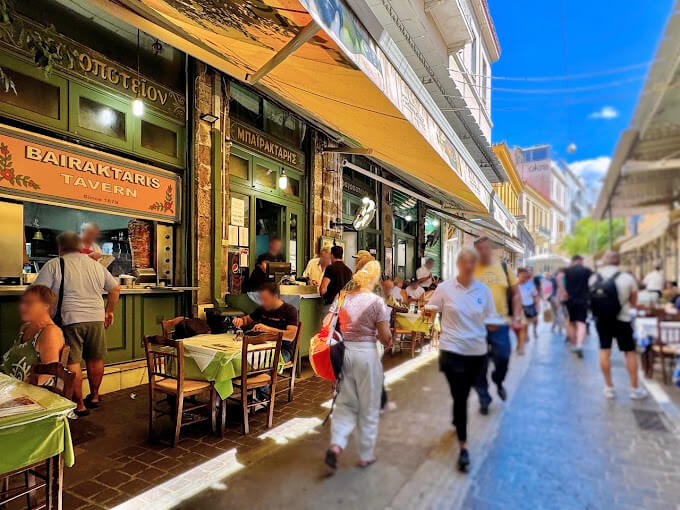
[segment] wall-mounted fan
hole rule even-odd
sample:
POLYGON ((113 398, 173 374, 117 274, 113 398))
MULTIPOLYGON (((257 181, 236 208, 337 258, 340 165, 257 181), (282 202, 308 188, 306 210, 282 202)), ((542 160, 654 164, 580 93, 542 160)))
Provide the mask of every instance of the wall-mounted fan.
POLYGON ((368 226, 374 218, 376 210, 376 205, 374 201, 367 197, 362 198, 362 204, 358 210, 352 224, 355 230, 362 230, 368 226))

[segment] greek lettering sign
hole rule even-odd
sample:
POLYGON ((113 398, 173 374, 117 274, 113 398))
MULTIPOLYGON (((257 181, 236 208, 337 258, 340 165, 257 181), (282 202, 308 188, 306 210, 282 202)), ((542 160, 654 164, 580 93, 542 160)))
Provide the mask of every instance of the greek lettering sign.
POLYGON ((179 221, 179 198, 180 178, 175 174, 89 149, 0 124, 0 195, 89 209, 101 209, 113 214, 165 221, 179 221))
POLYGON ((235 121, 231 121, 231 141, 254 150, 267 157, 271 158, 288 166, 304 172, 304 154, 300 151, 289 147, 275 140, 270 136, 260 131, 235 121))
POLYGON ((185 121, 185 98, 183 94, 168 88, 141 75, 135 70, 119 64, 105 56, 85 46, 18 14, 12 13, 13 23, 4 31, 0 32, 0 44, 31 59, 32 55, 25 46, 25 39, 19 36, 22 32, 38 34, 44 40, 54 41, 60 48, 61 59, 55 59, 55 69, 91 82, 95 82, 127 95, 142 98, 146 104, 180 121, 185 121))

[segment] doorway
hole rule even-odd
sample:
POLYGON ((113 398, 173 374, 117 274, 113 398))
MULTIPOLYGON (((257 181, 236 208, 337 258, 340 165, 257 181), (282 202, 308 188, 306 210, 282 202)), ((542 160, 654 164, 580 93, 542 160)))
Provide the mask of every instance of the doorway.
POLYGON ((412 236, 408 236, 403 234, 394 234, 394 276, 403 278, 405 281, 416 275, 415 274, 415 240, 412 236))
MULTIPOLYGON (((255 253, 256 257, 268 251, 269 243, 272 238, 277 237, 283 240, 283 231, 285 208, 282 206, 262 199, 256 198, 255 253)), ((282 248, 284 257, 286 253, 285 243, 282 248)))

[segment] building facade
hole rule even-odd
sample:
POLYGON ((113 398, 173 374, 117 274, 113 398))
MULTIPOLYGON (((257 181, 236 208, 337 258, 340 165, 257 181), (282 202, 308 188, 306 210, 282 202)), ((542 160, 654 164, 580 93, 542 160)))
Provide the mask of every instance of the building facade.
POLYGON ((567 181, 563 170, 557 162, 552 160, 550 170, 550 191, 551 213, 551 245, 555 250, 559 250, 559 246, 563 238, 568 232, 567 181))
POLYGON ((525 220, 525 224, 527 229, 534 239, 535 251, 535 255, 549 254, 551 250, 552 228, 553 221, 552 216, 552 206, 551 202, 529 184, 525 184, 520 198, 522 210, 525 220))

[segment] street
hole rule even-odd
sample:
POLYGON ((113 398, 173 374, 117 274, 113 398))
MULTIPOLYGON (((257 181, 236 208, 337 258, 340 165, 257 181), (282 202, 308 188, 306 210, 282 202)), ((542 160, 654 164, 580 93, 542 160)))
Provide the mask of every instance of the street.
POLYGON ((507 387, 511 395, 506 405, 495 400, 489 417, 478 415, 476 397, 469 398, 472 468, 468 476, 455 471, 455 438, 450 425, 450 398, 433 353, 423 355, 430 360, 391 384, 390 395, 398 407, 382 417, 377 451, 378 463, 364 470, 357 467, 352 445, 344 452, 337 475, 327 478, 321 460, 328 441, 328 427, 299 428, 298 437, 280 441, 266 457, 177 505, 184 509, 217 507, 362 509, 451 508, 480 509, 543 508, 547 509, 628 508, 663 509, 675 507, 680 491, 680 441, 675 427, 652 398, 634 404, 627 398, 626 377, 618 352, 613 363, 614 380, 620 390, 617 400, 609 401, 602 396, 602 381, 597 365, 596 338, 589 337, 584 360, 576 359, 558 336, 552 337, 544 326, 539 341, 532 343, 527 356, 513 358, 507 387))

